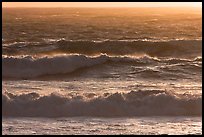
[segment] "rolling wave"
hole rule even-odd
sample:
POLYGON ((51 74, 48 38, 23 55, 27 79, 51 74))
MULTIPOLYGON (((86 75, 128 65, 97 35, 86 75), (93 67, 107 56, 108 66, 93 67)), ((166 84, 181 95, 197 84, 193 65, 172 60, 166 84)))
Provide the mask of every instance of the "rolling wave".
POLYGON ((85 94, 75 95, 70 94, 64 95, 57 93, 50 93, 52 94, 42 96, 35 92, 24 94, 16 95, 11 93, 5 92, 2 95, 2 116, 31 117, 61 117, 84 116, 114 117, 139 116, 202 116, 202 98, 199 96, 185 94, 181 94, 177 95, 163 90, 140 90, 138 91, 132 91, 128 93, 105 93, 102 95, 98 95, 94 93, 89 93, 85 94))
POLYGON ((3 61, 3 68, 2 66, 3 72, 3 77, 9 77, 26 78, 30 78, 44 75, 57 74, 62 74, 72 72, 80 68, 92 66, 94 65, 103 63, 107 60, 107 56, 102 56, 94 58, 90 58, 83 55, 74 55, 70 56, 65 56, 49 57, 45 57, 36 59, 31 56, 19 57, 20 58, 12 57, 7 57, 3 58, 2 63, 3 61))
POLYGON ((41 76, 60 74, 66 74, 74 72, 80 69, 87 68, 93 68, 98 65, 102 65, 105 64, 109 65, 114 64, 126 66, 126 65, 133 66, 141 66, 140 70, 134 71, 136 72, 152 73, 152 69, 148 67, 143 67, 145 66, 154 65, 157 70, 158 66, 160 70, 156 71, 164 70, 169 71, 179 70, 184 71, 182 68, 191 72, 198 71, 199 73, 202 69, 201 63, 202 59, 198 57, 192 60, 184 59, 178 59, 174 58, 170 59, 163 59, 155 58, 147 56, 138 57, 124 56, 112 56, 104 55, 96 56, 74 55, 62 55, 58 56, 48 56, 40 57, 36 58, 32 56, 20 56, 16 57, 12 56, 3 56, 2 61, 2 72, 3 78, 20 78, 24 79, 33 78, 41 76))
POLYGON ((6 55, 21 55, 26 54, 37 55, 42 54, 46 55, 50 54, 51 55, 63 53, 68 53, 66 54, 75 53, 89 55, 96 55, 100 54, 115 55, 148 55, 154 57, 188 57, 186 58, 200 56, 202 55, 202 41, 200 40, 188 40, 166 41, 140 41, 126 40, 109 41, 111 40, 105 41, 76 41, 60 39, 61 40, 53 40, 48 42, 46 41, 38 43, 18 43, 4 44, 3 47, 3 54, 6 55))

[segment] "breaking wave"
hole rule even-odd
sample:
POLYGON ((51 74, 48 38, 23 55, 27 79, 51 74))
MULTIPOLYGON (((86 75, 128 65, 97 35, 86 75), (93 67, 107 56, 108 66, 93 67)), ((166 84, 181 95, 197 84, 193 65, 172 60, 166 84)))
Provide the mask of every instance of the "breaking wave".
MULTIPOLYGON (((80 70, 84 68, 94 68, 94 66, 106 64, 118 64, 125 65, 127 64, 133 66, 141 66, 154 64, 155 65, 159 65, 159 63, 162 63, 159 68, 162 70, 179 70, 178 67, 187 67, 184 69, 190 69, 191 72, 196 71, 200 72, 202 69, 202 58, 199 57, 192 60, 184 59, 178 59, 174 58, 170 59, 160 59, 147 56, 138 57, 122 56, 112 56, 104 55, 96 56, 74 55, 63 55, 59 56, 50 56, 52 57, 47 56, 36 58, 32 56, 16 56, 18 57, 10 56, 3 56, 2 61, 2 70, 3 78, 33 78, 41 76, 60 74, 66 74, 74 72, 80 69, 80 70), (167 64, 164 66, 163 62, 167 64)), ((144 69, 142 70, 138 70, 138 72, 145 72, 146 68, 149 73, 149 69, 144 67, 144 69)))
POLYGON ((2 95, 2 116, 33 117, 61 117, 84 116, 114 117, 139 116, 202 116, 202 97, 193 95, 185 94, 179 95, 168 92, 164 90, 140 90, 138 91, 132 91, 128 93, 106 93, 99 95, 94 93, 78 94, 71 94, 63 95, 58 93, 54 93, 47 95, 42 96, 34 92, 25 94, 16 95, 11 93, 5 92, 2 95))
POLYGON ((97 57, 88 57, 84 55, 69 55, 67 56, 66 56, 44 57, 35 59, 35 58, 31 56, 13 57, 3 57, 2 61, 3 67, 2 66, 3 72, 3 77, 9 77, 26 78, 30 78, 44 75, 61 74, 69 73, 81 68, 93 66, 98 64, 102 64, 110 60, 120 61, 121 60, 127 60, 130 58, 112 58, 106 55, 102 55, 97 57))
POLYGON ((116 41, 75 41, 67 40, 61 39, 63 40, 58 40, 54 41, 54 40, 47 42, 29 43, 24 42, 26 43, 18 42, 20 43, 3 44, 3 54, 6 55, 18 55, 29 54, 33 55, 44 54, 46 55, 51 54, 51 55, 65 53, 69 54, 71 53, 75 53, 89 55, 107 54, 108 55, 136 55, 145 54, 150 56, 159 57, 188 57, 193 56, 193 57, 202 55, 202 41, 200 40, 191 40, 159 41, 136 41, 130 40, 124 41, 120 40, 116 41))

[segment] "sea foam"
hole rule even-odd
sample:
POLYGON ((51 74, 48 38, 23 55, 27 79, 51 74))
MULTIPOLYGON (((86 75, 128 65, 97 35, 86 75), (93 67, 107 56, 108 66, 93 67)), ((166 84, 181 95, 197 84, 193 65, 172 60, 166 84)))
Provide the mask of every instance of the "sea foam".
POLYGON ((6 92, 2 93, 2 114, 4 118, 4 116, 37 117, 61 117, 84 116, 117 117, 136 116, 201 116, 202 112, 202 98, 199 96, 183 94, 181 95, 177 95, 167 91, 163 90, 140 90, 138 91, 133 91, 126 93, 106 93, 99 95, 95 93, 83 94, 71 94, 63 95, 59 93, 52 93, 48 95, 41 95, 35 92, 23 94, 18 95, 6 92))

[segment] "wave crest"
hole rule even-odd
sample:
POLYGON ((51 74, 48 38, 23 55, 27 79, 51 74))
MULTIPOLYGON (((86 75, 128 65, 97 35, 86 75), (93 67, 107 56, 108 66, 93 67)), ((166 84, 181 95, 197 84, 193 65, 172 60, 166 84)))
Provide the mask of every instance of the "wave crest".
POLYGON ((47 55, 52 54, 50 55, 57 54, 62 54, 64 53, 69 54, 74 53, 89 55, 105 54, 112 55, 143 55, 145 54, 150 56, 159 57, 186 57, 193 56, 193 57, 202 55, 202 41, 200 40, 188 40, 166 41, 130 41, 119 41, 121 40, 113 41, 109 41, 111 40, 98 42, 96 41, 78 41, 66 40, 62 39, 64 40, 59 40, 47 42, 35 43, 18 43, 12 44, 5 46, 3 44, 3 54, 10 55, 17 55, 28 54, 35 55, 42 54, 47 55))
POLYGON ((105 117, 138 116, 201 116, 202 112, 202 98, 199 96, 185 95, 187 94, 179 95, 173 94, 169 92, 162 90, 141 90, 139 91, 132 91, 128 93, 105 93, 102 95, 98 95, 94 93, 78 94, 79 95, 69 94, 65 95, 53 93, 49 95, 41 96, 36 93, 31 93, 16 95, 6 92, 2 94, 2 116, 16 116, 39 117, 60 117, 83 116, 98 116, 105 117))
MULTIPOLYGON (((202 63, 202 58, 197 58, 192 60, 182 59, 178 59, 174 58, 170 59, 160 59, 147 56, 138 57, 124 56, 110 56, 103 54, 105 55, 96 56, 94 57, 82 55, 72 55, 54 56, 48 57, 48 56, 37 58, 35 58, 31 56, 20 56, 16 57, 12 56, 3 56, 2 61, 2 70, 3 78, 21 78, 23 79, 34 78, 42 76, 60 74, 66 74, 74 72, 80 69, 80 70, 84 68, 92 68, 97 65, 101 65, 107 63, 112 64, 116 63, 121 65, 124 64, 128 64, 132 66, 141 66, 154 64, 158 66, 160 62, 161 63, 160 70, 164 70, 171 71, 172 67, 187 67, 187 69, 200 72, 202 63), (165 68, 163 67, 164 63, 168 65, 165 68)), ((143 70, 137 70, 133 73, 141 72, 145 72, 150 73, 153 71, 145 70, 145 66, 143 70)), ((177 69, 179 68, 175 68, 173 69, 177 69)))

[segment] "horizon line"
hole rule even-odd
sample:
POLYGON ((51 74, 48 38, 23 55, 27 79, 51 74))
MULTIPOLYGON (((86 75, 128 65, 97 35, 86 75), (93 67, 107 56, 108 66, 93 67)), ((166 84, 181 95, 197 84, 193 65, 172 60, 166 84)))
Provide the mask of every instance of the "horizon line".
POLYGON ((129 7, 125 6, 127 7, 121 7, 123 6, 119 7, 121 6, 116 7, 112 6, 114 7, 107 7, 103 6, 99 7, 101 6, 97 7, 85 7, 81 6, 77 7, 78 6, 74 7, 76 6, 64 7, 39 7, 35 6, 37 7, 33 6, 35 7, 1 7, 4 8, 203 8, 199 6, 146 6, 140 7, 142 6, 129 7))

